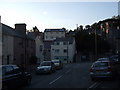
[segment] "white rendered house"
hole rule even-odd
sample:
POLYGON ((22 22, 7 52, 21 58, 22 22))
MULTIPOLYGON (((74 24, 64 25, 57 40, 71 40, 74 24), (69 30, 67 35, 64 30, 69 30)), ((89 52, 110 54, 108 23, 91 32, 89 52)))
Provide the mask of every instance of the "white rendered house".
POLYGON ((51 41, 57 39, 55 38, 60 38, 65 37, 66 31, 64 28, 62 29, 45 29, 44 34, 44 40, 47 41, 51 41))
POLYGON ((75 55, 76 51, 75 44, 75 39, 72 37, 66 37, 62 38, 56 38, 56 40, 54 40, 53 44, 51 46, 51 60, 56 59, 58 59, 65 63, 73 62, 75 55))

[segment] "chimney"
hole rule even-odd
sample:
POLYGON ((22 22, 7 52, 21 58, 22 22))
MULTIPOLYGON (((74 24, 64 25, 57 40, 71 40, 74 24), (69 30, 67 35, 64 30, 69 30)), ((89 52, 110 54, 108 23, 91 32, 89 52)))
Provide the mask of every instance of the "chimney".
POLYGON ((18 23, 20 24, 15 24, 15 30, 16 30, 23 34, 26 34, 26 24, 24 23, 18 23))

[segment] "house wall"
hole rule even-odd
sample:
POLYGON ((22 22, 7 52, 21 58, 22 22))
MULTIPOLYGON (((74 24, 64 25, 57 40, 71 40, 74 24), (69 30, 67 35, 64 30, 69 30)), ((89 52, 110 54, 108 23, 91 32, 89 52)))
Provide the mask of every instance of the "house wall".
POLYGON ((63 42, 60 42, 60 45, 51 45, 51 59, 56 59, 55 56, 58 56, 60 60, 61 59, 64 63, 70 62, 73 62, 73 58, 75 54, 75 42, 72 43, 74 44, 64 45, 63 46, 63 42), (54 51, 57 49, 60 51, 58 53, 54 51), (67 50, 68 48, 68 52, 64 52, 64 48, 65 49, 67 50), (68 61, 67 59, 68 57, 68 61))
POLYGON ((36 46, 36 55, 38 59, 37 63, 38 62, 39 63, 44 60, 44 55, 43 57, 44 49, 44 44, 40 36, 37 36, 35 40, 36 46))
POLYGON ((25 64, 24 63, 25 57, 25 42, 24 38, 16 37, 14 37, 14 64, 21 65, 25 64))
POLYGON ((35 41, 33 40, 23 38, 17 37, 15 37, 14 42, 14 56, 15 54, 14 59, 14 63, 18 65, 21 65, 25 67, 28 65, 29 65, 29 61, 31 56, 35 56, 35 41))
POLYGON ((50 32, 44 32, 44 39, 48 41, 49 40, 53 40, 57 38, 65 37, 65 32, 55 31, 57 32, 53 31, 55 32, 52 31, 50 32))
POLYGON ((2 65, 2 27, 1 20, 1 16, 0 18, 0 65, 2 65))
POLYGON ((3 34, 2 37, 2 42, 3 40, 2 45, 2 50, 3 48, 2 55, 2 64, 13 64, 13 56, 14 58, 13 47, 14 37, 9 35, 3 34))
POLYGON ((69 62, 73 62, 74 56, 76 52, 75 45, 75 39, 72 45, 71 43, 69 46, 69 50, 68 48, 69 52, 68 50, 69 58, 69 62))

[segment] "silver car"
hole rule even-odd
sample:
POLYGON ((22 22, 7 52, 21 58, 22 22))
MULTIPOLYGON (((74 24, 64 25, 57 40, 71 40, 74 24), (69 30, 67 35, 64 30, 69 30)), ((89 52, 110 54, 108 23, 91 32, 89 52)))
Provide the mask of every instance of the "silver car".
POLYGON ((97 61, 109 61, 109 58, 98 58, 97 61))
POLYGON ((41 64, 37 67, 36 72, 37 74, 44 73, 51 73, 55 71, 55 64, 51 61, 45 61, 41 62, 41 64))
POLYGON ((93 63, 90 69, 90 74, 91 80, 95 80, 97 78, 108 78, 112 77, 113 74, 112 71, 113 73, 112 68, 110 61, 97 61, 93 63))

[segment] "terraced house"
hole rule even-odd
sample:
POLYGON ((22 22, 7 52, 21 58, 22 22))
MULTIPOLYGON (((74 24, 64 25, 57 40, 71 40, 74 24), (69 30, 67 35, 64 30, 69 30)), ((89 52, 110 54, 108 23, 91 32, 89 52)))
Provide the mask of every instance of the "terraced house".
POLYGON ((58 59, 65 63, 70 63, 74 61, 75 59, 76 50, 75 45, 75 39, 72 37, 66 37, 62 38, 56 38, 56 40, 54 40, 53 44, 51 46, 51 60, 58 59))
POLYGON ((44 34, 44 57, 45 55, 44 59, 47 60, 49 60, 58 59, 64 62, 64 63, 73 62, 73 61, 75 58, 76 49, 75 46, 75 39, 72 37, 70 37, 66 36, 66 31, 63 27, 62 29, 45 29, 44 34))
POLYGON ((9 25, 2 24, 2 50, 3 48, 2 53, 2 63, 5 64, 14 64, 26 67, 27 66, 29 65, 29 61, 32 56, 35 56, 35 40, 27 36, 26 31, 26 24, 22 23, 18 24, 15 24, 15 30, 14 28, 7 26, 9 25))

